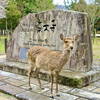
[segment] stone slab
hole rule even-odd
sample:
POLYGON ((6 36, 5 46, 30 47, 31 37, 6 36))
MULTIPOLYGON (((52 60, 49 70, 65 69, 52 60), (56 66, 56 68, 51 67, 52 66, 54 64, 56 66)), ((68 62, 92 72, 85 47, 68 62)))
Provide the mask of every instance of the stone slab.
POLYGON ((54 100, 48 97, 44 96, 43 96, 34 92, 27 91, 16 95, 17 98, 24 100, 54 100))
POLYGON ((79 98, 77 99, 75 100, 88 100, 90 99, 81 98, 79 98))
MULTIPOLYGON (((39 86, 38 81, 37 79, 32 77, 30 83, 31 81, 31 85, 32 83, 39 86)), ((48 84, 48 81, 45 81, 40 79, 42 86, 45 86, 43 85, 48 84)), ((28 81, 28 80, 27 79, 27 81, 28 81)))
POLYGON ((91 91, 97 88, 97 87, 90 84, 90 85, 82 88, 82 89, 87 91, 91 91))
POLYGON ((12 78, 8 78, 10 79, 3 80, 7 83, 15 86, 19 86, 27 84, 27 82, 22 81, 12 78))
POLYGON ((3 80, 8 78, 9 77, 0 75, 0 80, 3 80))
POLYGON ((95 82, 90 85, 98 87, 100 88, 100 81, 96 82, 95 82))
POLYGON ((0 82, 0 86, 3 85, 7 84, 1 81, 0 82))
POLYGON ((0 70, 0 76, 7 77, 13 73, 11 73, 3 71, 0 70))
POLYGON ((25 90, 15 86, 8 84, 4 85, 1 85, 0 87, 0 91, 2 91, 8 94, 14 95, 24 92, 25 90))
POLYGON ((19 100, 13 96, 0 92, 0 100, 19 100))
MULTIPOLYGON (((95 81, 100 79, 100 66, 91 66, 93 67, 92 70, 91 70, 88 72, 83 72, 85 73, 79 72, 75 72, 67 70, 62 70, 61 74, 60 72, 59 80, 61 80, 58 82, 64 85, 68 85, 74 87, 82 87, 88 85, 93 82, 95 82, 95 81)), ((24 63, 16 62, 8 61, 10 62, 6 61, 3 57, 3 60, 1 57, 0 62, 0 69, 3 70, 11 72, 16 73, 16 74, 27 75, 27 72, 28 64, 24 63)), ((40 74, 41 79, 46 80, 48 80, 48 75, 47 75, 48 73, 43 71, 42 70, 40 74)), ((5 74, 3 75, 8 76, 14 76, 10 74, 5 72, 2 72, 0 73, 1 75, 5 74)), ((25 80, 29 81, 28 80, 24 78, 24 80, 25 80)), ((37 85, 37 82, 36 83, 37 85)))
MULTIPOLYGON (((79 97, 72 95, 65 93, 61 92, 57 93, 61 95, 60 96, 56 96, 55 92, 55 90, 53 95, 55 100, 67 100, 65 99, 70 100, 75 100, 79 97)), ((42 94, 49 97, 51 96, 51 92, 49 91, 44 93, 42 94)))
POLYGON ((100 94, 98 94, 86 91, 79 89, 75 88, 77 89, 74 89, 68 92, 73 95, 74 95, 88 99, 93 100, 100 100, 100 94))
POLYGON ((97 88, 92 91, 93 92, 100 94, 100 88, 97 88))
MULTIPOLYGON (((44 89, 39 89, 41 88, 37 85, 33 84, 31 84, 32 90, 30 90, 36 93, 43 93, 49 90, 50 89, 42 85, 42 88, 44 89)), ((19 86, 24 89, 29 90, 29 85, 27 84, 28 85, 25 85, 19 86)))
MULTIPOLYGON (((67 86, 66 86, 59 84, 58 87, 59 87, 58 90, 59 91, 66 93, 66 91, 69 91, 74 88, 67 86)), ((51 90, 51 83, 47 84, 46 84, 42 87, 46 88, 50 88, 48 89, 51 90)), ((54 91, 56 90, 56 86, 55 82, 53 87, 54 91)))

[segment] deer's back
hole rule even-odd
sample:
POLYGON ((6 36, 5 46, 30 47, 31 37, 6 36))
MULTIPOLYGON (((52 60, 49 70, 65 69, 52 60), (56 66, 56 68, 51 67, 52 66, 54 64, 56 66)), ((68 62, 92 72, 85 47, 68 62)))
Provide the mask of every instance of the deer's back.
POLYGON ((34 62, 35 62, 36 57, 43 52, 48 51, 50 50, 46 48, 41 46, 35 46, 31 48, 28 50, 28 60, 30 60, 34 62))
POLYGON ((43 52, 41 54, 36 57, 36 66, 41 69, 48 70, 52 70, 52 71, 58 68, 59 64, 60 56, 61 56, 61 52, 59 51, 54 51, 51 50, 43 52))

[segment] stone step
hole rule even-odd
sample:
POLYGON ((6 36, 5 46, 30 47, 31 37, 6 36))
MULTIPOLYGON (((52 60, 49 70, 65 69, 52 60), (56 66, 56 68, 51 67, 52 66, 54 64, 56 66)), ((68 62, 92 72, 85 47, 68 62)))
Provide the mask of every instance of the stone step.
MULTIPOLYGON (((86 88, 84 91, 84 88, 79 89, 77 88, 72 88, 67 86, 61 85, 59 85, 59 92, 60 96, 56 96, 54 93, 54 99, 51 99, 50 96, 50 84, 48 84, 48 82, 40 80, 42 81, 42 87, 45 89, 40 89, 38 83, 37 85, 37 80, 34 78, 32 78, 31 82, 32 90, 29 90, 28 79, 28 77, 26 76, 16 74, 8 72, 2 71, 0 69, 0 91, 1 91, 8 94, 12 95, 21 100, 49 100, 49 99, 52 100, 66 100, 67 97, 67 100, 100 100, 100 85, 99 87, 100 80, 96 82, 95 82, 88 87, 84 87, 86 88), (98 93, 93 92, 96 90, 98 90, 98 93), (92 88, 95 86, 95 89, 92 88), (89 91, 90 89, 92 91, 89 91), (87 89, 89 88, 89 90, 87 89)), ((54 90, 55 92, 55 87, 54 90)))
MULTIPOLYGON (((79 87, 79 88, 90 84, 90 83, 100 79, 100 66, 98 67, 99 66, 94 66, 92 70, 91 71, 82 73, 83 72, 75 72, 67 70, 63 70, 60 74, 59 79, 59 83, 61 83, 61 84, 70 86, 75 87, 79 87)), ((28 65, 29 64, 24 63, 9 61, 6 60, 5 56, 1 57, 0 58, 0 69, 6 71, 22 75, 27 75, 28 65)), ((40 78, 44 80, 48 80, 49 75, 48 74, 47 72, 41 71, 40 74, 40 78)))

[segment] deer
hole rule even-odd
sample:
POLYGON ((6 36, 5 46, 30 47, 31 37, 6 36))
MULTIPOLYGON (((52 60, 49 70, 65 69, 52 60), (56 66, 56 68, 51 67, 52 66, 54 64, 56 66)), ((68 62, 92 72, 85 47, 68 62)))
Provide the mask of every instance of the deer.
POLYGON ((45 47, 39 46, 35 46, 31 47, 28 51, 28 62, 30 66, 28 72, 29 82, 29 86, 31 90, 32 88, 30 84, 30 80, 32 72, 35 72, 36 76, 36 77, 38 80, 38 81, 40 88, 42 88, 41 85, 40 79, 39 77, 39 73, 41 69, 48 72, 49 73, 51 78, 50 77, 51 81, 51 95, 53 95, 53 91, 54 79, 55 77, 56 91, 56 95, 58 92, 58 80, 59 74, 61 71, 63 67, 68 61, 74 46, 74 41, 76 37, 77 36, 71 37, 64 37, 63 34, 60 34, 60 38, 63 42, 64 46, 63 44, 63 49, 60 53, 60 51, 57 51, 51 50, 45 47))

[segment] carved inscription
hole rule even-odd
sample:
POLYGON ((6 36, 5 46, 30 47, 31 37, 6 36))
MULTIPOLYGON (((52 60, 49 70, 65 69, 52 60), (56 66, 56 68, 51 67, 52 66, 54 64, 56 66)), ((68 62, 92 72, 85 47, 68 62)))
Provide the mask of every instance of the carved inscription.
POLYGON ((50 31, 54 32, 55 30, 56 25, 55 20, 56 19, 51 20, 51 25, 47 23, 45 25, 42 21, 41 22, 39 18, 36 25, 35 25, 37 32, 41 32, 48 31, 49 32, 50 31))

